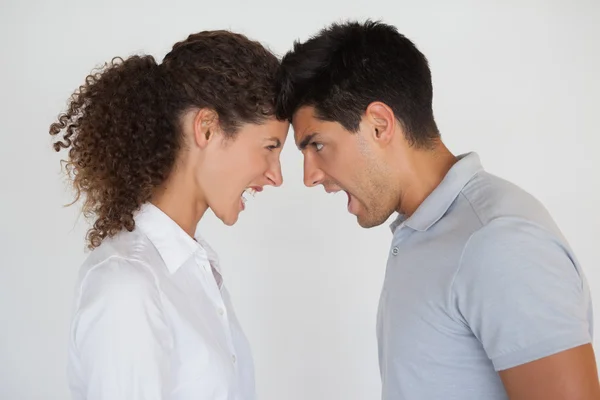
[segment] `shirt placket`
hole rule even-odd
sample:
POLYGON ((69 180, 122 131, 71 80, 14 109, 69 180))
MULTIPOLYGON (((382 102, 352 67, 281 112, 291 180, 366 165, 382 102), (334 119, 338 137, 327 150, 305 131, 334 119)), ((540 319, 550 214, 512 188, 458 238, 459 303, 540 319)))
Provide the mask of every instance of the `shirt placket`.
POLYGON ((201 257, 197 257, 196 262, 200 271, 203 276, 203 280, 207 283, 207 291, 221 323, 226 339, 231 358, 232 363, 236 369, 238 363, 237 356, 233 342, 229 318, 228 311, 215 275, 218 273, 207 259, 201 257))
POLYGON ((412 230, 403 223, 399 226, 398 226, 394 233, 392 244, 390 251, 390 258, 395 258, 400 254, 401 246, 402 242, 412 233, 412 230))

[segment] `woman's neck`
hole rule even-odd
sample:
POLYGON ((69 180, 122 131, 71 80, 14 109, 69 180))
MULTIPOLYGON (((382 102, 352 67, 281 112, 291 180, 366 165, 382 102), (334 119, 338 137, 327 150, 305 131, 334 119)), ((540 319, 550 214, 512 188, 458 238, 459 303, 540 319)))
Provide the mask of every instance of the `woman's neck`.
POLYGON ((176 173, 159 189, 155 193, 150 202, 160 209, 174 221, 189 235, 193 238, 198 224, 208 207, 205 201, 199 198, 196 186, 193 181, 186 177, 184 173, 176 173))

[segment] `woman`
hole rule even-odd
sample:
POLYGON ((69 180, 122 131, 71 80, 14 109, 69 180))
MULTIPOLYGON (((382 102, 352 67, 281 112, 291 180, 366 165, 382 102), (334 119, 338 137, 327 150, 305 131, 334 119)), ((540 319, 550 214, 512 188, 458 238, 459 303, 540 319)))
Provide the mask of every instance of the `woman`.
POLYGON ((151 56, 133 56, 125 60, 115 59, 96 74, 90 75, 71 99, 67 110, 50 129, 50 134, 60 136, 54 145, 55 150, 68 149, 67 171, 78 196, 83 198, 83 212, 96 220, 87 235, 88 245, 93 250, 81 268, 70 340, 69 363, 71 390, 76 400, 198 399, 254 399, 254 375, 250 350, 233 311, 221 278, 217 256, 203 239, 194 237, 196 226, 209 207, 227 226, 235 223, 244 207, 244 193, 260 192, 265 185, 279 186, 282 182, 279 155, 290 125, 274 118, 274 82, 279 63, 276 57, 256 42, 226 30, 197 33, 176 44, 159 66, 151 56))

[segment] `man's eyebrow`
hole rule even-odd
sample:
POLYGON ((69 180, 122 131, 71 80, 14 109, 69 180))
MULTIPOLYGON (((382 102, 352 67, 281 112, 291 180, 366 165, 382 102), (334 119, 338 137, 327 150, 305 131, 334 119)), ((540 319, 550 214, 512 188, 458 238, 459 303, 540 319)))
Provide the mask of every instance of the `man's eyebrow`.
POLYGON ((314 133, 307 135, 298 146, 299 150, 303 151, 309 144, 318 134, 317 133, 314 133))

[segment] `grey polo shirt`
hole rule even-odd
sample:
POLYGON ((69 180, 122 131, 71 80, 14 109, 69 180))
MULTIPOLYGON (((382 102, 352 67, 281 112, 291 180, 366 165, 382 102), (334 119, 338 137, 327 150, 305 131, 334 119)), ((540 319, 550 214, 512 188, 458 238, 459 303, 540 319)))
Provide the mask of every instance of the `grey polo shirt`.
POLYGON ((581 268, 568 244, 544 207, 533 197, 516 186, 484 171, 476 153, 471 153, 461 157, 440 184, 407 220, 402 215, 392 225, 393 236, 379 308, 377 329, 383 400, 491 400, 508 398, 497 372, 591 342, 593 325, 590 293, 581 268))

